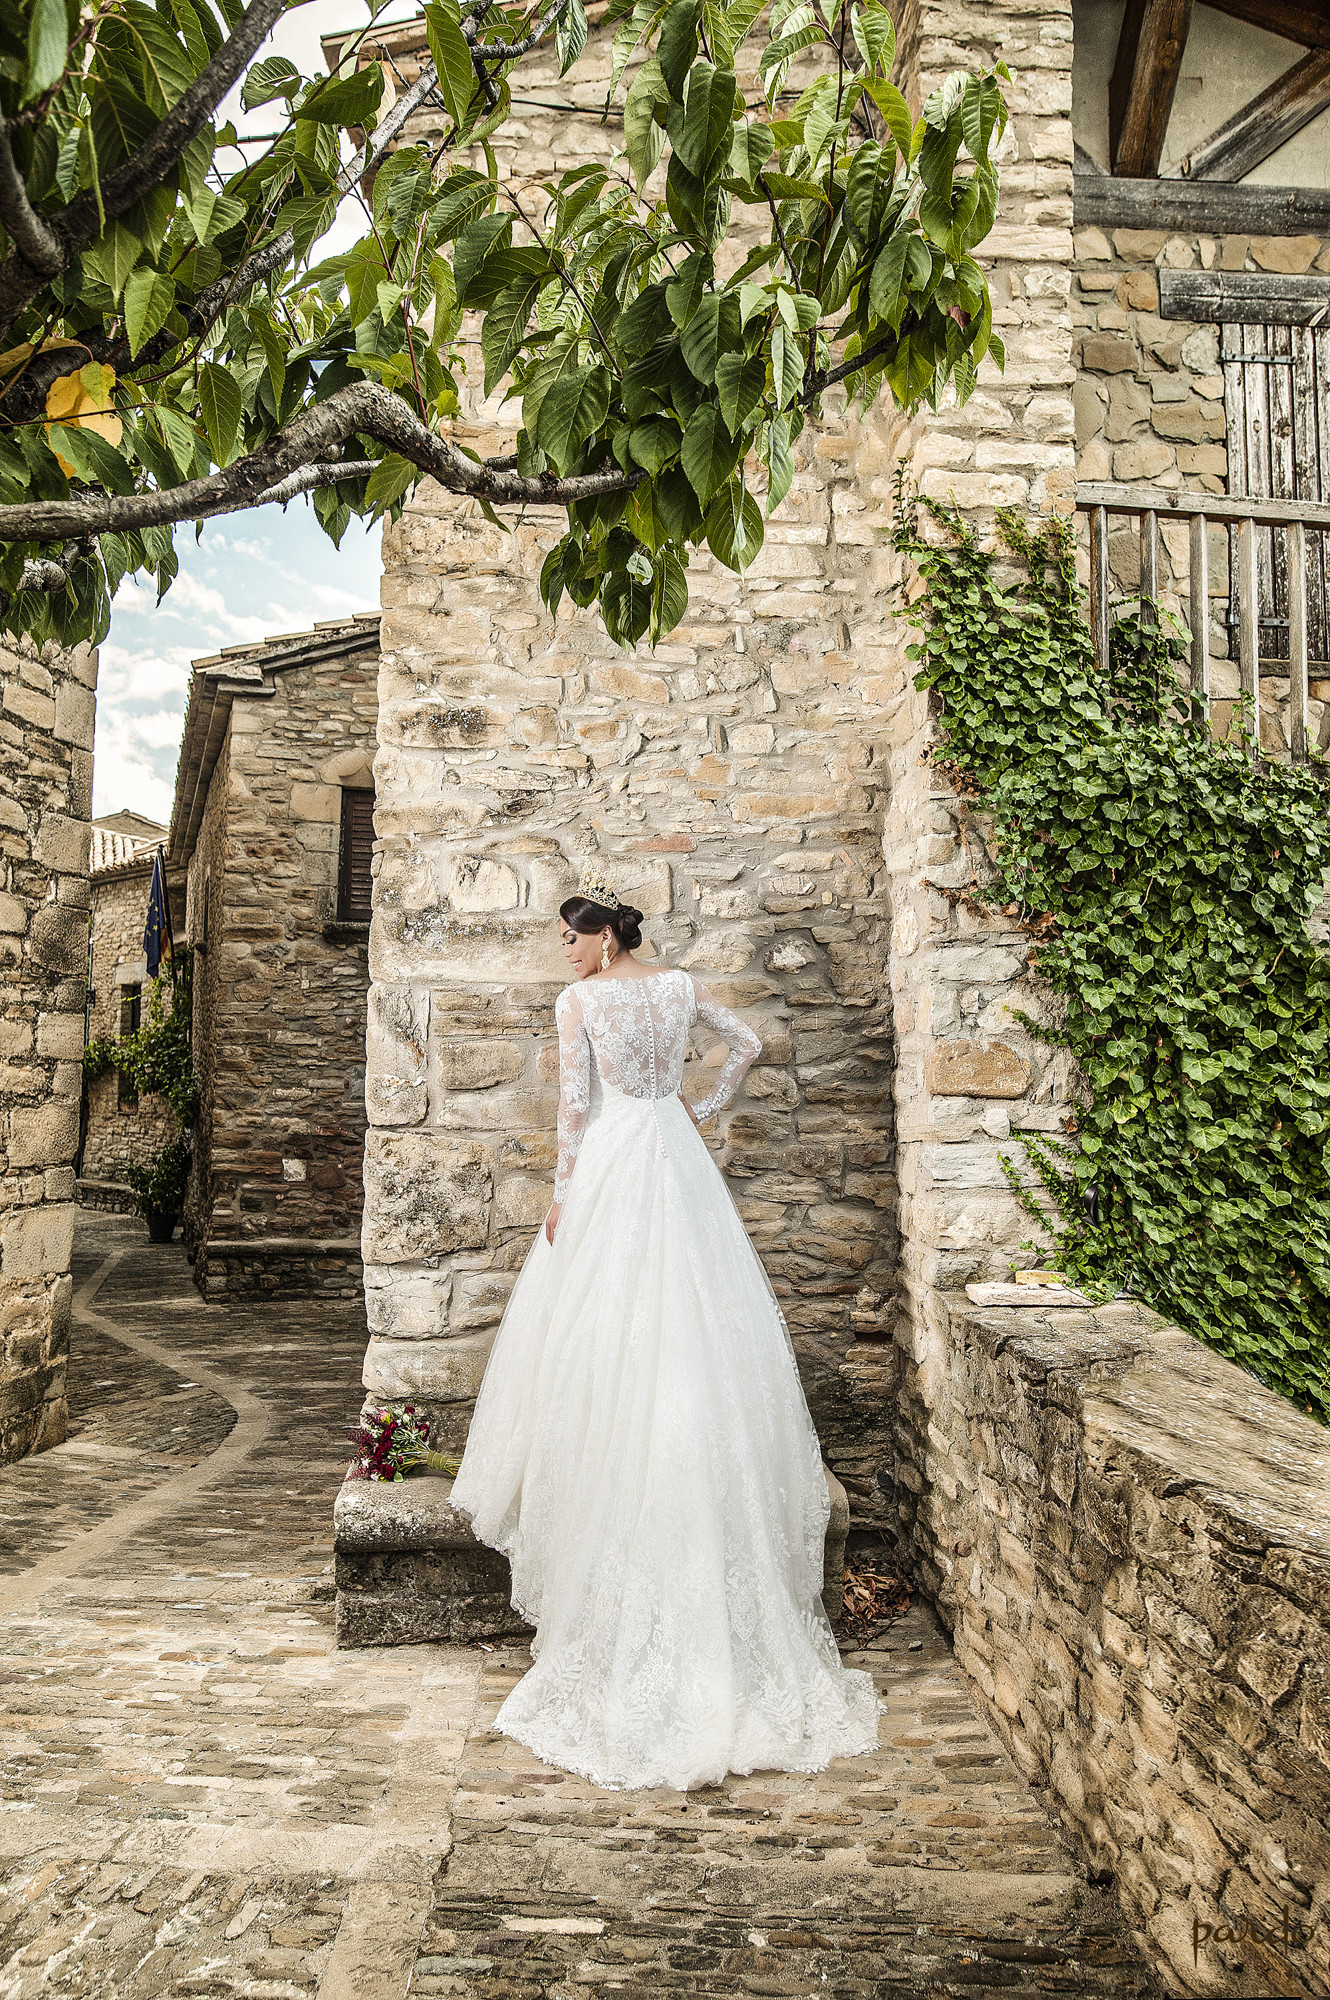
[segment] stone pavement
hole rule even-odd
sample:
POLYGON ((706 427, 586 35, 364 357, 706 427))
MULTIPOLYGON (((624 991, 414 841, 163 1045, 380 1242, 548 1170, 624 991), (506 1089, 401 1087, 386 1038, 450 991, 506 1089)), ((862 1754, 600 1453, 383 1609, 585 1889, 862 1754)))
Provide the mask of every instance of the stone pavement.
POLYGON ((639 2000, 652 1994, 987 1995, 1143 1995, 1155 1991, 1110 1898, 1091 1887, 979 1714, 934 1619, 918 1606, 865 1656, 887 1701, 879 1753, 810 1777, 766 1772, 687 1795, 609 1792, 544 1766, 486 1726, 528 1658, 519 1646, 433 1647, 338 1654, 331 1644, 330 1514, 358 1404, 364 1321, 328 1304, 219 1307, 197 1299, 180 1248, 149 1249, 136 1222, 89 1215, 78 1245, 68 1444, 0 1472, 0 1998, 319 1995, 319 2000, 400 2000, 405 1993, 566 2000, 598 1988, 639 2000))

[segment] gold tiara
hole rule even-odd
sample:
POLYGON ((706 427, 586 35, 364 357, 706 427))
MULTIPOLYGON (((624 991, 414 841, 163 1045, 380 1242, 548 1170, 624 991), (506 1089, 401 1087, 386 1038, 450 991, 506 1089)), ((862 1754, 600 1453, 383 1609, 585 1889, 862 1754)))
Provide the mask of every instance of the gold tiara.
POLYGON ((616 910, 621 907, 618 896, 595 865, 589 862, 583 868, 578 887, 578 894, 601 906, 616 910))

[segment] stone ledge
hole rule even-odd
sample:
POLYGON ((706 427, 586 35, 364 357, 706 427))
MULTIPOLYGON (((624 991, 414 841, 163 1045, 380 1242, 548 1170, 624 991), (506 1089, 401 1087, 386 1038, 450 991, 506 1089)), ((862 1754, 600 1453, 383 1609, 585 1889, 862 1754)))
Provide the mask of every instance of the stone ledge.
POLYGON ((132 1189, 126 1184, 83 1178, 75 1181, 75 1197, 80 1207, 112 1213, 131 1214, 135 1213, 135 1199, 132 1189))
POLYGON ((359 1239, 265 1238, 213 1239, 198 1245, 192 1254, 195 1282, 206 1298, 224 1301, 229 1297, 261 1297, 267 1299, 308 1299, 322 1296, 358 1300, 362 1297, 362 1269, 359 1239))
MULTIPOLYGON (((507 1558, 476 1540, 468 1517, 451 1505, 452 1480, 435 1474, 390 1483, 345 1479, 334 1504, 334 1532, 337 1644, 345 1648, 502 1638, 531 1631, 510 1603, 511 1575, 507 1558)), ((849 1508, 844 1486, 823 1466, 831 1506, 825 1546, 823 1602, 830 1617, 840 1614, 849 1508)))
POLYGON ((945 1293, 945 1367, 908 1371, 898 1422, 898 1496, 908 1541, 965 1666, 1021 1771, 1051 1794, 1097 1876, 1113 1876, 1125 1905, 1184 1993, 1213 1992, 1194 1966, 1193 1928, 1288 1913, 1265 1969, 1282 1991, 1316 1991, 1330 1936, 1315 1886, 1325 1878, 1330 1801, 1330 1435, 1255 1378, 1139 1305, 982 1307, 945 1293))

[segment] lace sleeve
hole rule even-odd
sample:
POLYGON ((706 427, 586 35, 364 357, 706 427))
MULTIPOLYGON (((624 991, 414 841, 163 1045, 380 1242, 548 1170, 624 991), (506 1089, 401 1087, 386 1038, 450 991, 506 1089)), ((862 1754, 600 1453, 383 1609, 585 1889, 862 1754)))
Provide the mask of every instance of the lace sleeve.
POLYGON ((571 988, 563 991, 556 1002, 555 1013, 559 1039, 559 1060, 558 1153, 553 1201, 558 1205, 564 1201, 588 1118, 590 1089, 590 1048, 578 999, 571 988))
POLYGON ((722 1064, 713 1089, 692 1108, 699 1122, 704 1122, 728 1104, 762 1047, 761 1039, 739 1016, 718 1003, 703 985, 694 979, 692 983, 695 1005, 695 1019, 721 1036, 729 1044, 729 1051, 722 1064))

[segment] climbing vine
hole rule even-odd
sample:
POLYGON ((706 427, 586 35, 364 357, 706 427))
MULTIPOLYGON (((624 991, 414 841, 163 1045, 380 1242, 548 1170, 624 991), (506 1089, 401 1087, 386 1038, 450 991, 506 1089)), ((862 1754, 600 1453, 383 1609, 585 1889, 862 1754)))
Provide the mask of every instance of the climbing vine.
POLYGON ((1325 769, 1258 762, 1240 710, 1224 742, 1213 741, 1204 702, 1184 692, 1185 633, 1147 606, 1115 627, 1107 676, 1097 670, 1067 522, 1053 520, 1038 534, 1009 512, 999 516, 1003 548, 990 553, 954 511, 928 506, 946 539, 923 539, 917 504, 898 506, 894 545, 915 562, 927 589, 911 616, 921 629, 916 685, 938 695, 947 739, 937 755, 968 804, 992 815, 994 879, 976 893, 1034 936, 1033 966, 1064 1003, 1055 1029, 1022 1017, 1031 1032, 1072 1052, 1085 1089, 1067 1141, 1018 1131, 1049 1204, 1046 1209, 1003 1162, 1026 1207, 1055 1232, 1059 1267, 1098 1295, 1128 1282, 1133 1293, 1323 1421, 1330 1421, 1330 975, 1309 931, 1330 857, 1325 769), (999 572, 1015 558, 1018 581, 1007 584, 999 572))
POLYGON ((128 1037, 92 1039, 84 1048, 82 1061, 85 1083, 116 1069, 124 1073, 138 1094, 154 1093, 163 1097, 175 1114, 180 1130, 178 1136, 145 1164, 131 1164, 125 1174, 143 1212, 178 1208, 188 1177, 190 1153, 188 1134, 198 1112, 198 1089, 192 1063, 191 1040, 193 953, 189 946, 179 948, 171 977, 153 982, 147 1021, 128 1037))

